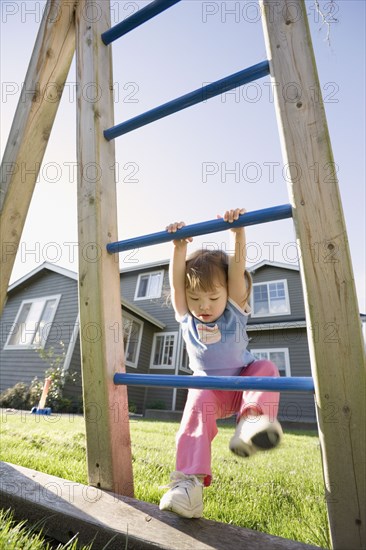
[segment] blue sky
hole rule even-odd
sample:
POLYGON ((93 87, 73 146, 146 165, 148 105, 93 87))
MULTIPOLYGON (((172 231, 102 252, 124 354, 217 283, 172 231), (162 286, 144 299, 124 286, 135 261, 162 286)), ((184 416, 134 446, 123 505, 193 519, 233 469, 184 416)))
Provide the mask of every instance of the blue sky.
MULTIPOLYGON (((250 211, 288 202, 286 171, 283 164, 269 79, 265 78, 116 139, 116 146, 119 240, 161 230, 171 221, 182 220, 192 223, 211 219, 228 208, 243 206, 250 211)), ((174 98, 266 59, 262 27, 256 2, 251 0, 210 2, 195 0, 183 1, 113 44, 116 124, 174 98)), ((327 27, 322 24, 312 1, 306 4, 334 155, 336 162, 360 308, 365 312, 365 54, 365 1, 340 0, 333 2, 333 14, 327 17, 330 24, 330 46, 326 40, 327 27)), ((77 272, 76 157, 76 122, 75 66, 73 62, 31 205, 12 277, 13 282, 44 261, 51 261, 77 272)), ((1 0, 1 153, 3 153, 45 4, 43 0, 1 0)), ((266 259, 296 264, 297 256, 292 220, 247 228, 249 266, 266 259)), ((120 255, 121 268, 169 257, 170 247, 169 243, 120 255)), ((111 0, 113 25, 146 5, 144 1, 111 0)), ((222 233, 194 239, 194 246, 213 241, 229 250, 228 234, 222 233)), ((321 2, 320 7, 328 7, 330 2, 321 2)))

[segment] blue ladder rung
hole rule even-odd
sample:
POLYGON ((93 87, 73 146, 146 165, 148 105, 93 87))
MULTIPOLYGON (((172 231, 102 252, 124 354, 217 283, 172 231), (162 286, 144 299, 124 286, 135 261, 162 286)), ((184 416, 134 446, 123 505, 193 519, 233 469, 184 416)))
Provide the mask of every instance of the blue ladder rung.
POLYGON ((103 42, 107 45, 141 25, 157 15, 181 1, 182 0, 155 0, 126 19, 103 33, 101 36, 103 42))
POLYGON ((292 208, 290 204, 286 204, 246 213, 238 217, 239 219, 229 224, 221 219, 212 220, 189 225, 182 228, 176 233, 171 233, 163 231, 107 244, 107 251, 110 253, 116 253, 138 248, 159 244, 171 241, 178 237, 182 239, 190 237, 208 234, 227 230, 231 228, 246 226, 275 221, 292 217, 292 208))
POLYGON ((119 385, 124 385, 154 387, 185 388, 192 388, 222 390, 235 391, 251 390, 274 391, 289 391, 314 392, 314 383, 312 377, 271 377, 209 376, 164 375, 144 374, 134 374, 116 373, 114 376, 114 384, 119 385))
POLYGON ((264 61, 212 83, 164 104, 104 131, 104 136, 107 140, 111 140, 117 137, 132 131, 138 128, 160 119, 221 94, 239 86, 261 78, 269 74, 269 65, 268 61, 264 61))

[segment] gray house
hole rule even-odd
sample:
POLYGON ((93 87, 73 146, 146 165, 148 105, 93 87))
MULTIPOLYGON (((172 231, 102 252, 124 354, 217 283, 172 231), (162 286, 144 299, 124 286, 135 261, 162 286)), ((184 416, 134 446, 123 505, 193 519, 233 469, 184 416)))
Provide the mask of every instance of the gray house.
MULTIPOLYGON (((47 366, 36 352, 37 348, 54 348, 54 354, 63 353, 64 369, 80 373, 80 351, 77 276, 74 272, 48 263, 45 263, 8 287, 8 298, 1 320, 0 373, 0 392, 20 381, 29 383, 35 376, 42 379, 47 366)), ((123 312, 125 359, 127 372, 190 375, 190 371, 184 343, 169 300, 168 260, 125 269, 121 273, 121 305, 123 312)), ((249 349, 259 358, 267 358, 276 363, 282 376, 311 376, 303 296, 299 271, 296 266, 264 261, 250 269, 253 279, 253 291, 251 299, 252 314, 248 323, 249 349)), ((146 409, 163 409, 171 411, 182 411, 186 396, 186 390, 155 388, 128 387, 129 404, 139 413, 145 414, 146 409)), ((280 409, 280 419, 292 422, 315 422, 314 395, 295 392, 281 394, 280 409)), ((76 400, 81 398, 81 385, 67 388, 70 397, 76 400)))

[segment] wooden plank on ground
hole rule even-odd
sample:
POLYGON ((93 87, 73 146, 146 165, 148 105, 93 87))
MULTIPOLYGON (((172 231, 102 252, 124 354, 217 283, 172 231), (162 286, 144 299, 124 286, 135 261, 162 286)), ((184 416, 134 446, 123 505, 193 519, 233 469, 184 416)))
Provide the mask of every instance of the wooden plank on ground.
POLYGON ((285 168, 288 174, 289 188, 298 245, 307 319, 309 344, 314 382, 328 511, 333 549, 366 549, 366 491, 365 487, 366 425, 366 367, 361 326, 347 235, 337 179, 337 167, 333 157, 306 12, 304 0, 261 0, 267 54, 270 64, 277 116, 285 168))
MULTIPOLYGON (((26 218, 38 175, 69 70, 75 49, 75 34, 74 11, 77 0, 48 0, 37 37, 2 161, 0 172, 0 229, 1 245, 0 314, 5 303, 8 286, 26 218)), ((13 38, 21 42, 21 36, 13 38)), ((51 203, 49 209, 56 208, 51 203)))
POLYGON ((130 550, 158 549, 167 550, 262 550, 314 550, 316 547, 247 529, 203 519, 187 519, 181 518, 170 512, 163 512, 155 505, 110 493, 8 463, 0 463, 0 505, 4 508, 13 507, 17 519, 28 519, 32 523, 40 521, 44 522, 46 533, 64 544, 77 532, 80 544, 95 542, 95 548, 103 548, 108 542, 108 550, 120 550, 126 548, 130 550))
POLYGON ((76 13, 77 103, 78 215, 79 253, 79 296, 83 391, 86 426, 89 483, 97 487, 133 497, 132 464, 128 412, 127 387, 113 385, 114 372, 124 372, 123 330, 122 325, 119 266, 118 256, 107 254, 106 244, 117 240, 117 218, 114 141, 108 142, 103 135, 103 130, 114 125, 113 102, 113 86, 111 48, 104 45, 101 39, 101 33, 110 27, 110 0, 80 0, 76 13))

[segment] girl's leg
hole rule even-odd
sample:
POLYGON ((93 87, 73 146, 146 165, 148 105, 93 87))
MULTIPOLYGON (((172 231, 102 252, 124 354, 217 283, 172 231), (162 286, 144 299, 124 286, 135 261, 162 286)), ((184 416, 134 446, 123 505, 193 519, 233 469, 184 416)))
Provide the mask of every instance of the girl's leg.
MULTIPOLYGON (((238 408, 239 412, 237 420, 238 424, 235 433, 230 442, 230 449, 239 456, 246 457, 250 456, 258 450, 266 450, 271 449, 277 446, 281 440, 282 436, 282 429, 277 419, 279 400, 279 393, 250 390, 242 393, 241 402, 238 408)), ((265 376, 278 377, 279 373, 277 368, 272 362, 265 360, 259 360, 254 362, 242 372, 242 376, 265 376)))
POLYGON ((161 510, 169 510, 187 518, 201 517, 203 513, 203 485, 208 486, 211 481, 211 443, 218 432, 216 422, 217 418, 233 415, 232 402, 235 395, 238 403, 240 403, 241 392, 230 392, 190 389, 188 395, 183 416, 176 440, 177 444, 176 467, 177 471, 172 473, 171 477, 170 490, 162 496, 159 506, 161 510))
MULTIPOLYGON (((277 418, 278 412, 280 394, 276 392, 250 390, 243 392, 239 415, 239 419, 244 416, 250 416, 267 415, 272 421, 277 418)), ((260 377, 264 376, 279 377, 279 372, 277 366, 269 360, 257 360, 243 370, 241 376, 253 376, 260 377)))
POLYGON ((216 421, 217 419, 227 417, 238 411, 240 402, 241 392, 219 391, 207 390, 189 389, 188 395, 180 427, 176 439, 176 469, 186 474, 204 475, 204 485, 209 485, 211 481, 211 443, 218 431, 216 421))

